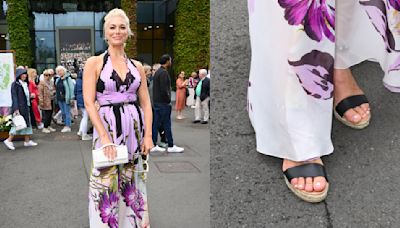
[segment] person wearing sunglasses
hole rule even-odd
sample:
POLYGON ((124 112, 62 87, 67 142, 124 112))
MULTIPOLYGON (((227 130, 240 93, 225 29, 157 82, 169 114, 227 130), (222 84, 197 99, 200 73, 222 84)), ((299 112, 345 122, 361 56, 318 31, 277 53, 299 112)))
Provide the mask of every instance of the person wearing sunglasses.
POLYGON ((329 186, 321 157, 332 153, 334 149, 331 139, 332 112, 340 122, 354 129, 362 129, 368 126, 371 116, 368 99, 353 77, 350 67, 368 59, 373 59, 379 62, 385 74, 383 81, 385 86, 393 92, 400 92, 400 41, 400 34, 394 16, 400 14, 400 5, 395 1, 337 1, 333 0, 321 1, 293 1, 289 0, 267 1, 248 0, 250 38, 252 50, 251 70, 248 86, 248 107, 249 117, 256 133, 257 150, 261 153, 283 159, 282 168, 286 185, 295 195, 308 202, 320 202, 326 198, 329 186))
POLYGON ((53 83, 51 81, 51 74, 50 76, 48 69, 43 72, 44 79, 40 81, 38 89, 39 91, 39 106, 41 110, 42 114, 42 119, 44 126, 42 130, 43 133, 49 133, 57 131, 49 125, 51 125, 51 123, 53 110, 53 106, 55 90, 53 83))

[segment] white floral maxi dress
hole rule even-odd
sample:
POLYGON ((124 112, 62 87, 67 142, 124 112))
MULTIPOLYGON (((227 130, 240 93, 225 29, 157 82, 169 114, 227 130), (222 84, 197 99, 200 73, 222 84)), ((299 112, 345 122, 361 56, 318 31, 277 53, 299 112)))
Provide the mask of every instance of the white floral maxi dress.
POLYGON ((264 154, 296 161, 303 161, 332 153, 331 131, 333 102, 333 68, 346 68, 365 60, 374 60, 379 62, 385 73, 384 84, 392 91, 400 91, 400 50, 399 13, 400 5, 398 0, 373 0, 367 1, 345 0, 275 0, 268 1, 259 0, 248 0, 250 38, 252 47, 251 66, 248 89, 248 110, 250 119, 256 133, 257 151, 264 154))
MULTIPOLYGON (((119 77, 117 73, 113 68, 110 57, 106 51, 104 58, 104 65, 96 86, 96 98, 100 105, 99 116, 109 135, 115 144, 128 146, 129 163, 122 165, 109 167, 101 169, 92 168, 89 184, 89 213, 90 227, 95 228, 150 228, 147 199, 146 180, 147 173, 142 171, 147 169, 147 157, 139 153, 144 134, 144 125, 143 112, 136 102, 137 98, 136 93, 141 83, 140 73, 132 62, 127 59, 127 65, 129 70, 124 81, 119 77)), ((93 149, 101 147, 101 141, 98 132, 94 128, 93 139, 93 149)))

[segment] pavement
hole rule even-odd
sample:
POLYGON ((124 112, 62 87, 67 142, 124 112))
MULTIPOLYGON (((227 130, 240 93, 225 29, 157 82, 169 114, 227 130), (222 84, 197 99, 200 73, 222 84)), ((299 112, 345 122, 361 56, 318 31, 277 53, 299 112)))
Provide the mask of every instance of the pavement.
MULTIPOLYGON (((61 127, 57 125, 57 133, 45 134, 35 129, 33 139, 40 144, 36 147, 24 148, 22 142, 15 142, 16 151, 9 151, 1 142, 0 149, 0 228, 74 227, 78 228, 89 227, 88 220, 88 176, 91 165, 91 141, 81 141, 76 134, 79 120, 73 125, 71 133, 60 133, 61 127)), ((172 115, 173 121, 172 125, 175 144, 185 147, 185 152, 181 154, 151 153, 150 158, 148 180, 147 185, 151 227, 160 228, 174 228, 187 227, 202 228, 210 226, 209 198, 210 192, 209 154, 210 146, 209 125, 191 124, 194 114, 193 109, 186 108, 184 114, 187 118, 183 120, 176 120, 174 112, 172 115)))
POLYGON ((352 68, 352 70, 359 84, 369 98, 372 110, 372 119, 369 127, 361 131, 353 130, 334 120, 332 134, 335 150, 334 154, 323 159, 327 170, 330 183, 330 191, 325 203, 311 204, 301 201, 292 194, 285 185, 281 171, 281 160, 260 154, 255 149, 255 136, 246 111, 246 100, 251 51, 248 30, 247 1, 238 0, 211 1, 211 57, 213 77, 211 112, 213 116, 211 123, 211 227, 367 227, 399 227, 400 217, 400 169, 398 165, 400 158, 400 114, 399 109, 400 95, 391 93, 382 86, 383 73, 377 63, 365 62, 352 68))

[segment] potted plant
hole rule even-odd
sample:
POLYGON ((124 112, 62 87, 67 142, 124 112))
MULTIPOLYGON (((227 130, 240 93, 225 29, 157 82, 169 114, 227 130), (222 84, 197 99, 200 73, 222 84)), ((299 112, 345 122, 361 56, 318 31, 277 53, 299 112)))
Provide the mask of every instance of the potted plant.
POLYGON ((11 129, 12 121, 12 117, 11 115, 3 116, 0 115, 0 141, 2 141, 7 138, 8 138, 8 134, 10 129, 11 129))

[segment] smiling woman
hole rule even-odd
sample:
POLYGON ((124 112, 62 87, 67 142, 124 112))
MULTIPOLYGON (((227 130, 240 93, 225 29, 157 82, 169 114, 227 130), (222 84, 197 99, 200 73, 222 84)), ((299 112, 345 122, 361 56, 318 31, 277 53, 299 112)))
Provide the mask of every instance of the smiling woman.
POLYGON ((93 139, 93 149, 104 147, 102 152, 109 160, 113 160, 117 157, 115 145, 127 145, 129 162, 119 166, 112 166, 100 169, 93 168, 90 175, 89 192, 89 218, 91 227, 150 227, 149 222, 146 185, 147 155, 149 151, 153 146, 151 135, 151 127, 152 115, 147 83, 140 83, 147 80, 140 62, 129 59, 125 53, 124 47, 128 37, 132 35, 129 25, 129 20, 122 9, 113 9, 105 16, 104 31, 104 36, 109 46, 107 51, 103 55, 90 57, 86 63, 83 76, 83 94, 85 107, 94 126, 93 139), (101 108, 96 109, 95 100, 101 108))

